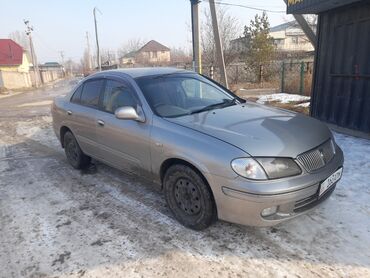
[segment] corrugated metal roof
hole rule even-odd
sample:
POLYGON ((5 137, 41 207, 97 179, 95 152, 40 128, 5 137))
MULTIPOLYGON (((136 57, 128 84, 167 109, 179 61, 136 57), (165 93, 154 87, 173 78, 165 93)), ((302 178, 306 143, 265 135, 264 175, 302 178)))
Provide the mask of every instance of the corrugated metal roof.
POLYGON ((362 1, 365 2, 369 0, 339 0, 341 1, 335 0, 288 0, 288 5, 287 12, 291 14, 295 13, 296 14, 316 14, 333 9, 343 6, 362 1))
POLYGON ((0 66, 5 66, 22 65, 23 49, 19 44, 10 39, 0 39, 0 66))

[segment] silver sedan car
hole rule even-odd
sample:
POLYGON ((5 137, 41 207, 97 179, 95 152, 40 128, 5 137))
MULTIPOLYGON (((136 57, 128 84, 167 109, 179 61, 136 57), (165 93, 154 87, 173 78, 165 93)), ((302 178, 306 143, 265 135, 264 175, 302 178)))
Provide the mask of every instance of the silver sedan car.
POLYGON ((189 71, 166 68, 145 68, 101 72, 88 77, 78 84, 72 92, 65 97, 55 99, 52 110, 54 128, 70 164, 77 169, 87 167, 93 158, 114 167, 149 179, 163 190, 168 206, 178 221, 187 227, 198 230, 206 228, 217 219, 245 225, 260 226, 271 226, 305 213, 329 197, 342 176, 343 154, 327 126, 316 120, 303 115, 242 100, 220 85, 205 77, 189 71))

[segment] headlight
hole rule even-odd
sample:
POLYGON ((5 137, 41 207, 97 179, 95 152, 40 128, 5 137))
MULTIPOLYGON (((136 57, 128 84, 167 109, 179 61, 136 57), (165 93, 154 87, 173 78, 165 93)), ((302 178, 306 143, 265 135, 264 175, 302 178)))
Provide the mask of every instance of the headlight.
POLYGON ((256 180, 266 180, 267 176, 265 172, 259 163, 255 160, 251 158, 239 158, 232 161, 231 164, 232 169, 239 175, 246 178, 256 180))
POLYGON ((280 178, 293 176, 301 174, 301 168, 295 163, 293 159, 289 158, 256 158, 256 159, 262 166, 270 179, 276 179, 280 178))
POLYGON ((292 176, 299 175, 301 171, 300 167, 295 163, 293 159, 289 158, 239 158, 232 161, 231 166, 234 171, 239 175, 246 178, 254 180, 260 180, 275 179, 292 176))

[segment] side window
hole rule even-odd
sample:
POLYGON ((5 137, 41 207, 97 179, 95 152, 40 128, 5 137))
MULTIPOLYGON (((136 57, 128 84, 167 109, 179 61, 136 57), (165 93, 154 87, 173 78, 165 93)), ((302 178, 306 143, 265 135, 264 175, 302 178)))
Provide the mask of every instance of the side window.
POLYGON ((131 89, 124 84, 120 82, 112 80, 107 80, 104 93, 103 100, 103 110, 107 112, 114 113, 116 109, 125 106, 129 106, 136 107, 137 103, 134 94, 131 89))
POLYGON ((71 99, 71 102, 74 103, 80 103, 81 96, 83 85, 80 85, 75 91, 71 99))
POLYGON ((82 90, 81 99, 81 104, 87 106, 97 108, 99 103, 99 99, 101 90, 102 90, 104 80, 100 79, 98 80, 94 80, 85 82, 82 90))

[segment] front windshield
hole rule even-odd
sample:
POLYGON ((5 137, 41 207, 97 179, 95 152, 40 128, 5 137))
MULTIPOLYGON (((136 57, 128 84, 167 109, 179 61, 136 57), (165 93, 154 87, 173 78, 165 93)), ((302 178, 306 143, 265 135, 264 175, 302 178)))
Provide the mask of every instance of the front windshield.
POLYGON ((224 107, 235 104, 235 98, 220 87, 201 76, 196 74, 191 73, 189 74, 175 74, 159 76, 141 77, 136 80, 149 104, 156 114, 163 117, 176 117, 198 113, 209 110, 224 107))

